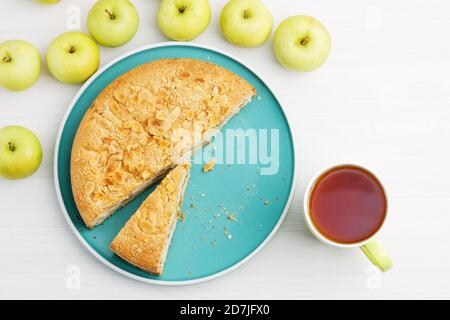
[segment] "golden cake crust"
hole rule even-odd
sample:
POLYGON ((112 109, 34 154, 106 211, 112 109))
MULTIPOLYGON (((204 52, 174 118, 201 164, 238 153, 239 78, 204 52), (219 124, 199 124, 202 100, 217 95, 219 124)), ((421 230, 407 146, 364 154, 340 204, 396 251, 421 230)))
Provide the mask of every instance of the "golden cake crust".
POLYGON ((255 89, 241 77, 219 66, 194 59, 163 59, 139 66, 113 81, 96 99, 85 115, 81 122, 74 140, 71 158, 71 182, 75 202, 86 225, 91 228, 100 223, 116 210, 174 166, 200 145, 207 142, 210 130, 219 128, 232 116, 237 113, 255 94, 255 89))
POLYGON ((110 245, 110 248, 121 258, 143 270, 151 273, 155 275, 161 275, 163 270, 168 248, 179 216, 179 212, 183 198, 186 185, 189 178, 190 164, 183 164, 177 166, 166 176, 152 193, 147 198, 132 217, 128 221, 110 245))

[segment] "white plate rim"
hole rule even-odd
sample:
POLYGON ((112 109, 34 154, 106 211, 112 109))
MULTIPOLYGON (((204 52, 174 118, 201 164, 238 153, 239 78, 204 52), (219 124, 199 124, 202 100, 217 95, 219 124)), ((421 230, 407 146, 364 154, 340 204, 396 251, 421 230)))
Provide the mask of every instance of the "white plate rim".
MULTIPOLYGON (((282 214, 277 223, 269 234, 260 245, 244 258, 235 264, 221 271, 208 276, 190 280, 178 281, 156 280, 135 275, 116 266, 103 257, 94 250, 80 234, 73 223, 65 207, 60 189, 58 174, 58 159, 59 147, 62 133, 68 118, 76 103, 80 97, 96 78, 116 63, 130 56, 139 52, 166 46, 188 46, 206 49, 217 52, 234 60, 247 68, 253 73, 273 92, 271 88, 263 78, 252 68, 238 58, 218 48, 204 44, 185 42, 172 42, 160 42, 140 47, 129 51, 117 57, 102 67, 83 84, 69 104, 62 119, 57 135, 54 153, 54 180, 58 201, 66 220, 74 234, 87 250, 96 258, 111 269, 129 278, 139 281, 151 284, 170 286, 180 286, 196 284, 212 280, 225 275, 237 269, 246 263, 265 247, 278 231, 286 217, 294 197, 297 181, 297 175, 298 169, 296 153, 297 149, 294 128, 290 123, 289 118, 286 111, 280 102, 279 104, 284 114, 292 136, 294 165, 293 176, 290 193, 282 214)), ((274 97, 279 101, 277 96, 274 97)))

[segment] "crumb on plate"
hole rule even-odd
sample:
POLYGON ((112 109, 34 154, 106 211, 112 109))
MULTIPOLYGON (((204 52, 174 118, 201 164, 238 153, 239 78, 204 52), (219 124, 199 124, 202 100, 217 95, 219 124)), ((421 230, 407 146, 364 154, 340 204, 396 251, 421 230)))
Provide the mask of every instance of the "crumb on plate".
POLYGON ((216 164, 216 161, 214 160, 212 160, 208 162, 203 166, 203 170, 205 174, 206 173, 213 170, 216 164))

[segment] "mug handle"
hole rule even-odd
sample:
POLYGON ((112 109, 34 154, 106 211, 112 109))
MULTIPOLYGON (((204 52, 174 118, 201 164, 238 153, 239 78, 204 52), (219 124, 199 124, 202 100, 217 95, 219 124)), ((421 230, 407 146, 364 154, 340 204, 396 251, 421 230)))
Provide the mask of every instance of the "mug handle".
POLYGON ((364 253, 374 265, 378 267, 382 272, 386 272, 393 266, 393 262, 389 255, 380 242, 375 239, 372 239, 366 244, 360 247, 364 253))

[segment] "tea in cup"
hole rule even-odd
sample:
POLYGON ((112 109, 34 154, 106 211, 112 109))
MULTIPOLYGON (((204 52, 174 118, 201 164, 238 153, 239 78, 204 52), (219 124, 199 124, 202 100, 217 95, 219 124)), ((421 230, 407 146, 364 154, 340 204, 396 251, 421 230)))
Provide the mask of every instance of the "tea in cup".
POLYGON ((308 227, 317 238, 328 245, 344 248, 360 247, 374 265, 378 267, 384 272, 392 267, 392 261, 384 248, 375 238, 386 220, 388 205, 385 188, 374 174, 362 166, 350 164, 334 166, 323 170, 312 179, 306 190, 304 201, 304 207, 305 219, 308 227))

